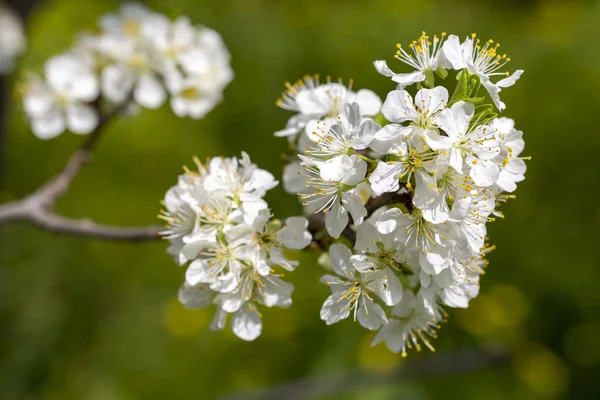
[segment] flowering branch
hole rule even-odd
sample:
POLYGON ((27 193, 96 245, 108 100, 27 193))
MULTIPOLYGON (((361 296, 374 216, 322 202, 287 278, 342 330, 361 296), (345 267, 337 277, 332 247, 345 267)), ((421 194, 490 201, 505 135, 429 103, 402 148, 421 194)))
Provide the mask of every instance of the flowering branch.
MULTIPOLYGON (((159 238, 160 227, 151 226, 143 227, 125 227, 104 225, 96 223, 86 219, 75 219, 62 216, 57 214, 53 211, 57 200, 66 192, 83 166, 91 160, 93 150, 104 130, 108 122, 121 113, 129 104, 130 100, 127 100, 106 113, 100 114, 99 123, 79 149, 74 152, 61 172, 27 197, 20 200, 0 205, 0 224, 11 222, 26 222, 38 227, 52 232, 104 239, 108 240, 139 241, 153 240, 159 238)), ((95 109, 99 109, 100 102, 97 100, 95 109)))

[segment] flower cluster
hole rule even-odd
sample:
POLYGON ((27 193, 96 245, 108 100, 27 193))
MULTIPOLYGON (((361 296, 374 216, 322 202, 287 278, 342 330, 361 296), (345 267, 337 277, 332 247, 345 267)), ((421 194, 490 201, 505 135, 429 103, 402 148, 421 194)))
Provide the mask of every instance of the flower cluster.
POLYGON ((101 17, 99 23, 100 33, 95 35, 83 35, 71 50, 48 60, 45 65, 43 77, 33 76, 24 87, 24 108, 31 121, 32 129, 36 136, 43 139, 54 138, 66 129, 78 134, 89 134, 99 123, 99 109, 107 104, 118 104, 129 103, 152 109, 160 107, 170 94, 171 108, 176 115, 182 117, 203 118, 221 100, 223 90, 233 77, 229 62, 229 54, 218 33, 208 28, 194 26, 186 16, 172 21, 164 15, 155 13, 138 4, 128 3, 123 5, 119 13, 101 17))
POLYGON ((510 75, 502 69, 511 59, 497 52, 499 45, 490 40, 482 45, 473 33, 462 42, 454 35, 428 36, 424 33, 405 50, 399 44, 396 58, 411 66, 412 72, 394 73, 383 60, 374 62, 377 71, 397 83, 398 87, 387 94, 378 117, 381 102, 372 92, 364 90, 355 93, 341 85, 328 82, 323 86, 311 77, 290 86, 279 102, 280 106, 297 113, 276 136, 286 136, 297 145, 298 159, 285 167, 284 182, 288 191, 297 192, 307 209, 317 213, 312 218, 324 218, 324 229, 331 237, 326 265, 333 271, 321 279, 333 291, 321 308, 321 318, 329 325, 351 316, 365 328, 379 331, 372 343, 385 342, 391 350, 406 355, 407 349, 425 346, 433 350, 431 342, 448 307, 467 308, 470 300, 478 294, 480 277, 484 272, 486 254, 494 248, 487 243, 486 223, 503 214, 496 207, 507 200, 525 174, 522 133, 514 128, 514 121, 497 115, 506 106, 499 98, 500 89, 513 85, 523 71, 510 75), (451 97, 445 85, 436 85, 436 78, 445 80, 456 69, 456 86, 451 97), (505 75, 503 79, 493 82, 496 75, 505 75), (416 84, 417 93, 406 90, 416 84))
POLYGON ((233 314, 231 321, 233 332, 243 340, 254 340, 261 334, 262 326, 258 305, 287 308, 291 305, 294 286, 283 280, 283 273, 276 273, 276 266, 292 272, 298 263, 288 259, 284 253, 284 249, 302 249, 310 244, 312 237, 307 229, 308 221, 302 217, 290 217, 284 223, 273 218, 263 198, 267 192, 278 184, 272 175, 253 164, 247 154, 243 153, 241 158, 213 158, 204 165, 196 160, 198 171, 187 170, 179 179, 177 184, 167 191, 164 201, 165 210, 159 216, 168 223, 162 235, 172 243, 168 250, 180 265, 188 265, 184 283, 179 292, 180 301, 188 308, 203 308, 214 302, 217 308, 216 316, 211 326, 215 329, 224 329, 228 314, 233 314))
POLYGON ((12 10, 0 4, 0 75, 7 74, 13 69, 15 59, 24 49, 26 41, 21 20, 12 10))

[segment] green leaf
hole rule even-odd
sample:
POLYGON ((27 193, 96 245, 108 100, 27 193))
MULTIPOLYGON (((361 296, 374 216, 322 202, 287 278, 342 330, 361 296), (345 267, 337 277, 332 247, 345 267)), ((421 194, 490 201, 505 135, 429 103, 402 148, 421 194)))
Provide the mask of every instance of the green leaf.
POLYGON ((469 129, 472 129, 480 125, 484 124, 492 119, 497 117, 498 115, 494 110, 493 106, 490 104, 484 104, 476 107, 475 112, 470 124, 469 129))
POLYGON ((435 79, 434 72, 430 69, 428 69, 424 71, 425 76, 425 80, 423 82, 424 87, 433 88, 435 84, 435 79))
POLYGON ((454 92, 449 102, 448 106, 449 106, 457 102, 469 97, 468 94, 469 72, 465 69, 464 69, 458 73, 457 78, 458 82, 454 92))
POLYGON ((448 72, 446 69, 439 67, 441 68, 436 69, 435 73, 442 79, 446 79, 447 75, 448 77, 448 72))
POLYGON ((486 99, 483 97, 470 97, 472 98, 463 99, 463 101, 472 103, 476 105, 481 103, 486 99))

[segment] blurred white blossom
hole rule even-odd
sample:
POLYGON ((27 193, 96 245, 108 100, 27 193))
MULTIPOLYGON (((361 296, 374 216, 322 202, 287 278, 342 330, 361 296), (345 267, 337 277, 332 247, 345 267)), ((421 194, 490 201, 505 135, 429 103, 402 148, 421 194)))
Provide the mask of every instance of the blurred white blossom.
POLYGON ((20 17, 14 12, 4 5, 0 4, 0 75, 7 74, 13 70, 15 58, 24 51, 26 44, 26 40, 23 26, 20 17))
POLYGON ((102 16, 99 21, 100 34, 81 35, 75 47, 66 53, 52 58, 46 63, 45 80, 35 76, 24 86, 25 110, 30 118, 34 132, 40 138, 52 138, 68 129, 75 133, 88 133, 96 127, 98 117, 97 112, 108 103, 118 105, 126 102, 152 109, 160 107, 170 98, 170 106, 178 117, 202 118, 221 101, 224 89, 234 77, 229 62, 230 56, 218 33, 208 28, 193 25, 185 16, 172 21, 164 15, 153 12, 140 4, 126 2, 118 13, 102 16), (89 88, 94 80, 94 92, 89 88))

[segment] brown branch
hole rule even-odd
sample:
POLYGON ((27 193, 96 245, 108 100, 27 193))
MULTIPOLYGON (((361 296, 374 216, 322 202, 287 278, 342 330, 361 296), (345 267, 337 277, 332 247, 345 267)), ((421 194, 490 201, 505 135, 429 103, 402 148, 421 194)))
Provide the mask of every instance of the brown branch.
POLYGON ((220 400, 276 400, 280 399, 293 400, 311 399, 334 395, 338 397, 342 394, 366 387, 387 384, 396 384, 402 381, 423 379, 432 377, 470 373, 485 368, 504 366, 510 361, 510 354, 503 348, 487 348, 485 349, 466 350, 453 353, 433 355, 412 360, 400 364, 388 372, 370 371, 358 369, 327 376, 316 376, 286 383, 268 388, 254 390, 249 392, 223 396, 220 400))
MULTIPOLYGON (((0 224, 11 222, 26 222, 43 229, 51 232, 110 240, 135 241, 133 242, 160 239, 159 233, 162 227, 156 226, 132 227, 111 226, 99 224, 86 219, 75 219, 62 216, 53 212, 56 202, 68 189, 83 166, 91 160, 92 152, 100 137, 107 123, 124 110, 129 105, 129 99, 107 113, 101 114, 98 125, 89 135, 80 148, 74 152, 61 172, 24 199, 0 205, 0 224)), ((100 111, 100 101, 96 101, 96 108, 100 111)))

